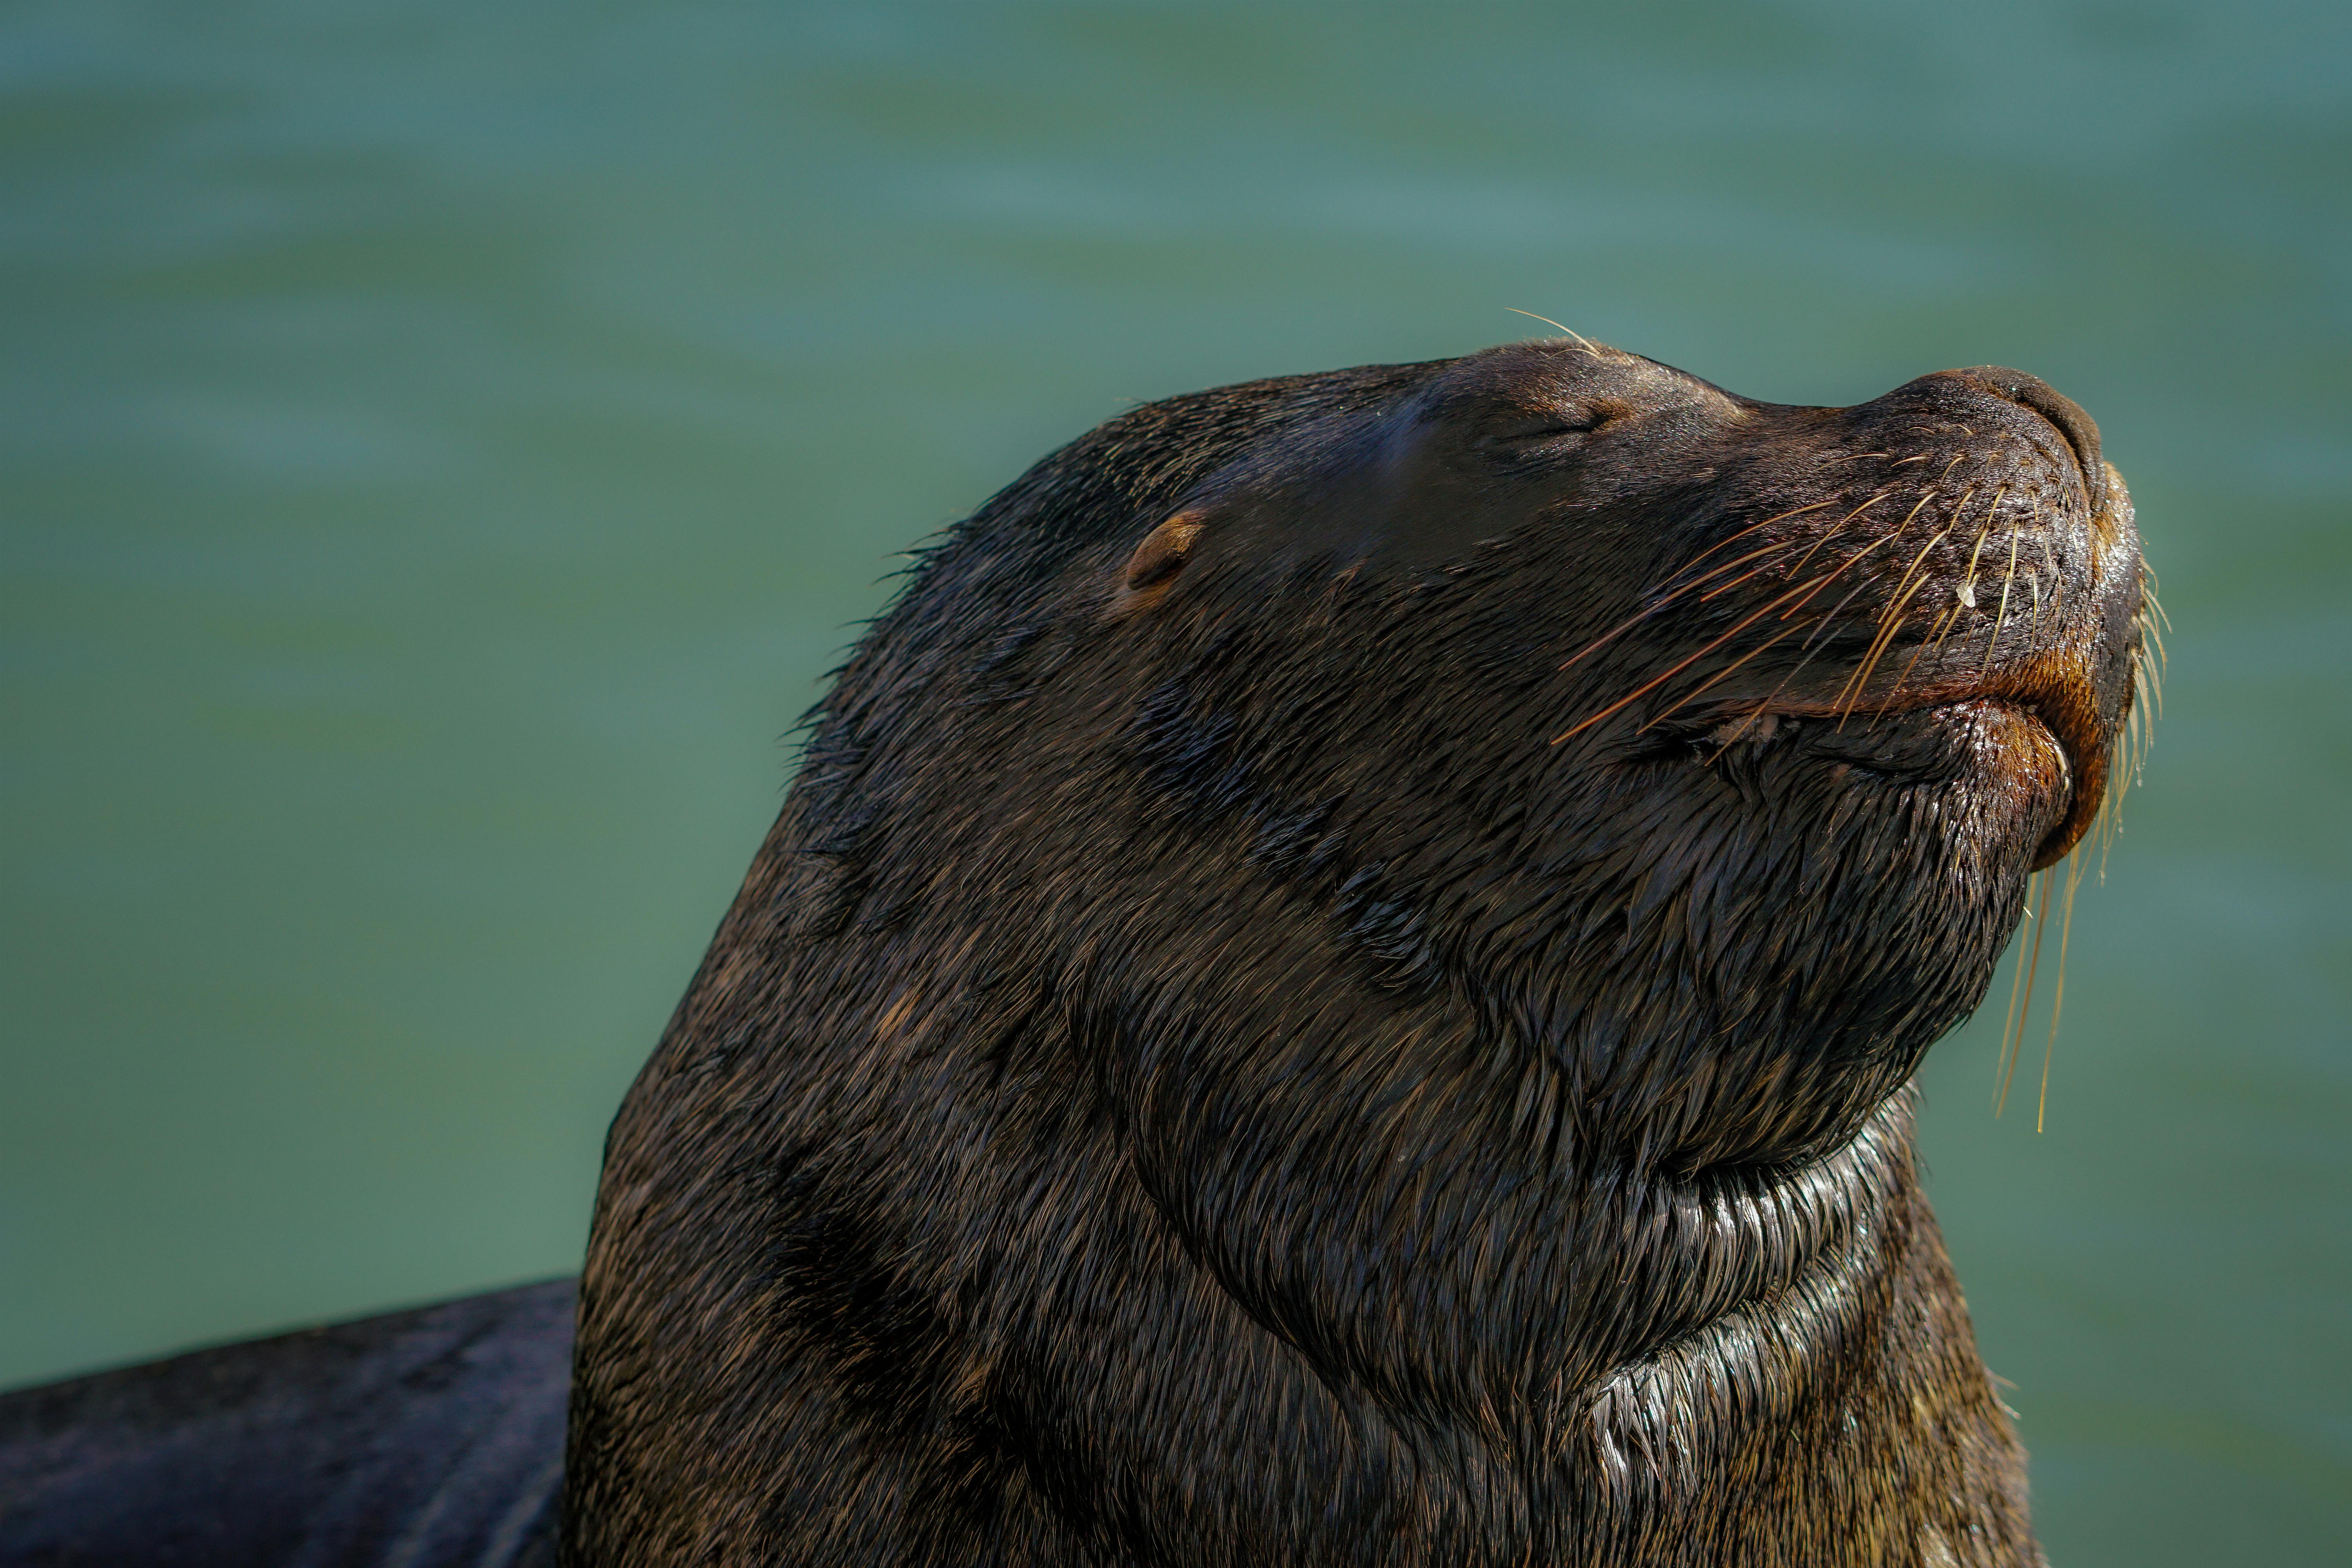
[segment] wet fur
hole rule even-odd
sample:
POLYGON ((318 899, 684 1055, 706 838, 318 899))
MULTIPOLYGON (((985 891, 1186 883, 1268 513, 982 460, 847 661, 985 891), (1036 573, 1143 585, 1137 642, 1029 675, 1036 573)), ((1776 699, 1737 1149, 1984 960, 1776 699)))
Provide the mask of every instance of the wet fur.
POLYGON ((565 1508, 572 1563, 2033 1563, 2021 1458, 1982 1367, 1915 1168, 1909 1079, 1927 1047, 1974 1007, 2020 913, 2027 868, 2064 847, 2127 708, 2137 548, 2089 443, 2023 383, 1930 377, 1854 410, 1774 409, 1628 355, 1552 343, 1227 388, 1137 409, 1047 458, 929 552, 814 713, 803 767, 701 970, 614 1126, 583 1289, 565 1508), (2032 565, 2048 616, 1949 610, 1990 550, 2032 565), (1677 577, 1750 550, 1754 581, 1675 596, 1677 577), (1771 601, 1845 562, 1786 639, 1771 601), (1720 638, 1719 649, 1598 721, 1578 725, 1720 638))

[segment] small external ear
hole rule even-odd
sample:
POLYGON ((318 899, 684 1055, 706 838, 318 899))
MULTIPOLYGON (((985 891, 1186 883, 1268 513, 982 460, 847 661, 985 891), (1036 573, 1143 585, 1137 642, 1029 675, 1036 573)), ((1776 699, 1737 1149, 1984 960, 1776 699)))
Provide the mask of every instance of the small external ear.
POLYGON ((1155 527, 1130 555, 1122 574, 1119 595, 1121 608, 1164 590, 1186 565, 1192 547, 1205 524, 1205 514, 1196 509, 1176 512, 1155 527))

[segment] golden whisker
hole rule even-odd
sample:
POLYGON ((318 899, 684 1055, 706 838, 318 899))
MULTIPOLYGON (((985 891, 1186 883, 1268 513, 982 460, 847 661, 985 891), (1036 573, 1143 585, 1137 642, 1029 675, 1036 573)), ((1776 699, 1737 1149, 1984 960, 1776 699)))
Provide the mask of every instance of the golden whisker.
POLYGON ((1893 531, 1893 535, 1900 535, 1925 507, 1942 492, 1932 487, 1923 493, 1919 500, 1893 531))
POLYGON ((1790 572, 1792 576, 1803 571, 1821 548, 1868 509, 1887 497, 1892 491, 1880 491, 1854 509, 1822 533, 1799 560, 1790 572))
POLYGON ((2042 1067, 2036 1127, 2037 1135, 2044 1130, 2049 1077, 2063 998, 2067 949, 2074 897, 2082 874, 2080 856, 2070 856, 2063 901, 2059 966, 2053 994, 2052 1018, 2042 1067))
POLYGON ((1997 494, 1988 510, 1987 519, 1977 538, 1964 578, 1964 600, 1972 606, 1976 572, 1982 550, 1997 518, 1998 509, 2006 493, 2006 485, 1997 494))
MULTIPOLYGON (((2154 620, 2150 619, 2143 613, 2140 618, 2141 628, 2155 648, 2158 659, 2154 687, 2158 692, 2160 713, 2160 693, 2162 678, 2168 672, 2168 652, 2154 620)), ((2169 620, 2151 591, 2143 590, 2143 605, 2155 609, 2157 618, 2164 621, 2164 630, 2171 630, 2169 620)))
POLYGON ((1814 633, 1809 635, 1805 646, 1810 647, 1815 636, 1835 624, 1835 619, 1852 599, 1869 584, 1866 578, 1854 584, 1815 624, 1814 633))
POLYGON ((1556 745, 1604 720, 1722 646, 1755 622, 1807 589, 1817 589, 1825 577, 1787 591, 1771 600, 1707 644, 1607 708, 1589 717, 1555 738, 1550 743, 1556 745))
POLYGON ((2000 634, 2005 625, 2005 616, 2012 588, 2021 534, 2013 529, 2009 565, 2005 575, 1995 625, 1979 677, 1980 682, 1989 673, 1990 665, 1997 654, 2000 634))
POLYGON ((2172 624, 2157 599, 2160 585, 2156 570, 2143 559, 2141 565, 2143 576, 2143 601, 2145 605, 2154 608, 2158 616, 2162 619, 2165 630, 2171 631, 2172 624))
POLYGON ((1552 327, 1574 340, 1587 351, 1595 353, 1599 352, 1593 344, 1574 331, 1549 318, 1511 307, 1504 307, 1507 310, 1534 319, 1552 327))
MULTIPOLYGON (((2003 1030, 1995 1063, 1996 1115, 1999 1115, 1999 1101, 2006 1094, 2004 1067, 2010 1056, 2010 1042, 2017 1022, 2019 997, 2028 969, 2023 953, 2019 953, 2012 964, 2012 989, 2005 1013, 2003 1030)), ((2028 873, 2028 905, 2023 917, 2030 921, 2033 918, 2031 902, 2034 874, 2028 873)))
POLYGON ((2008 1069, 2002 1079, 1995 1108, 1996 1118, 2002 1114, 2021 1047, 2021 1040, 2025 1020, 2030 1015, 2031 1001, 2043 932, 2046 929, 2052 879, 2051 873, 2046 870, 2042 873, 2038 912, 2035 917, 2034 938, 2028 957, 2021 1008, 2017 1019, 2018 1034, 2017 1047, 2008 1051, 2008 1069))
POLYGON ((1677 700, 1674 705, 1643 724, 1636 733, 1645 732, 1691 704, 1713 686, 1736 672, 1746 664, 1801 629, 1801 624, 1780 631, 1677 700))
MULTIPOLYGON (((1893 637, 1901 623, 1891 623, 1891 618, 1899 614, 1910 595, 1903 595, 1903 590, 1895 587, 1896 599, 1889 599, 1889 605, 1879 618, 1879 635, 1870 642, 1870 651, 1863 655, 1863 662, 1858 668, 1862 685, 1870 682, 1870 670, 1874 670, 1889 637, 1893 637)), ((1903 574, 1903 583, 1908 583, 1923 560, 1927 560, 1927 552, 1936 547, 1945 535, 1952 531, 1952 524, 1946 524, 1942 533, 1919 546, 1919 553, 1903 574)), ((1897 538, 1910 524, 1910 520, 1919 514, 1919 510, 1941 493, 1932 489, 1919 498, 1919 502, 1895 526, 1895 531, 1885 538, 1897 538)), ((1850 676, 1845 687, 1837 693, 1838 703, 1844 703, 1849 693, 1858 693, 1858 689, 1850 676)), ((1969 498, 1977 492, 1972 489, 1959 499, 1959 507, 1952 510, 1952 520, 1959 520, 1959 508, 1967 508, 1969 498)), ((1839 715, 1839 726, 1844 726, 1844 715, 1839 715)), ((1960 458, 1951 458, 1956 464, 1960 458)))
POLYGON ((1667 578, 1669 586, 1679 577, 1718 551, 1761 529, 1786 519, 1819 510, 1835 503, 1842 497, 1833 497, 1763 519, 1734 532, 1692 559, 1667 578))
POLYGON ((1884 626, 1873 644, 1840 694, 1840 731, 1859 701, 1886 648, 1909 621, 1906 614, 1889 626, 1884 626))
MULTIPOLYGON (((1762 653, 1801 628, 1802 623, 1777 634, 1757 647, 1741 656, 1731 664, 1675 701, 1674 705, 1644 723, 1637 733, 1644 731, 1688 705, 1707 689, 1734 672, 1762 653)), ((1785 621, 1801 610, 1818 592, 1869 551, 1885 541, 1883 537, 1860 550, 1839 565, 1814 581, 1811 591, 1782 613, 1781 619, 1785 621)), ((1796 672, 1792 670, 1772 695, 1776 697, 1796 672)), ((1752 721, 1755 715, 1751 713, 1743 723, 1743 731, 1746 722, 1752 721)), ((1801 669, 1803 661, 1797 667, 1801 669)))
MULTIPOLYGON (((1781 695, 1821 650, 1812 647, 1814 637, 1835 624, 1839 611, 1867 585, 1866 580, 1855 584, 1827 611, 1815 618, 1804 642, 1799 646, 1803 656, 1757 709, 1747 716, 1732 738, 1736 740, 1749 723, 1781 695)), ((1891 535, 1885 535, 1863 547, 1832 571, 1832 576, 1842 573, 1870 552, 1889 542, 1891 535)), ((1782 613, 1785 620, 1803 607, 1801 603, 1782 613)))
POLYGON ((1956 601, 1930 629, 1932 643, 1927 638, 1922 639, 1879 710, 1883 718, 1902 690, 1917 664, 1932 648, 1939 650, 1950 628, 1967 606, 1956 601))
MULTIPOLYGON (((1780 563, 1776 561, 1766 561, 1748 571, 1717 585, 1699 595, 1699 603, 1706 603, 1750 581, 1756 576, 1780 563)), ((1783 561, 1793 550, 1793 544, 1777 544, 1763 548, 1728 563, 1707 576, 1717 575, 1756 557, 1779 551, 1783 561)), ((1698 584, 1694 583, 1677 590, 1677 594, 1685 593, 1698 584)))
POLYGON ((1941 630, 1937 633, 1933 650, 1939 655, 1943 646, 1958 619, 1962 611, 1976 607, 1956 600, 1955 604, 1948 613, 1941 630))
MULTIPOLYGON (((1794 549, 1794 542, 1769 543, 1695 578, 1677 582, 1690 570, 1717 551, 1774 522, 1834 504, 1834 498, 1777 514, 1744 528, 1711 547, 1673 574, 1641 611, 1594 640, 1559 667, 1563 671, 1627 631, 1656 615, 1698 585, 1758 556, 1794 549)), ((1883 494, 1864 503, 1831 529, 1832 532, 1881 498, 1883 494)), ((1822 541, 1816 541, 1804 556, 1808 560, 1822 541)), ((1803 569, 1801 560, 1795 571, 1803 569)))
MULTIPOLYGON (((1974 493, 1971 487, 1956 505, 1952 515, 1944 529, 1928 541, 1907 568, 1895 593, 1901 597, 1933 548, 1953 531, 1974 493)), ((1888 609, 1882 617, 1882 623, 1895 614, 1899 606, 1898 602, 1891 601, 1888 609)))
MULTIPOLYGON (((1829 576, 1832 578, 1843 574, 1874 551, 1893 541, 1895 534, 1889 533, 1874 540, 1859 548, 1844 561, 1830 570, 1829 576)), ((1867 585, 1865 581, 1857 583, 1845 597, 1839 602, 1840 607, 1856 592, 1867 585)), ((1787 614, 1794 614, 1793 609, 1787 614)))
POLYGON ((1905 574, 1880 621, 1879 633, 1839 698, 1846 711, 1841 715, 1841 726, 1868 682, 1885 651, 1907 618, 1904 614, 1911 596, 1926 580, 1918 575, 1919 567, 1938 542, 1950 534, 1973 491, 1972 488, 1961 500, 1945 528, 1924 544, 1905 574))
POLYGON ((1780 551, 1784 554, 1793 552, 1795 545, 1775 543, 1738 558, 1696 579, 1667 590, 1663 590, 1638 612, 1584 647, 1559 667, 1564 671, 1623 634, 1655 616, 1710 578, 1756 557, 1780 551))

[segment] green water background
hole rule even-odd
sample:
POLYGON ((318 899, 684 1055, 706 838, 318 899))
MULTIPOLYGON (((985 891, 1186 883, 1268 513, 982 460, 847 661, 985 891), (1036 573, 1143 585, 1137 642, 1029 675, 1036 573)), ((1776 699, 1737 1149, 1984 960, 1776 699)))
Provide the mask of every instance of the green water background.
POLYGON ((1943 1043, 1925 1071, 1933 1187, 1990 1365, 2013 1382, 2046 1543, 2061 1565, 2352 1562, 2352 844, 2343 783, 2352 773, 2352 7, 2314 5, 1236 5, 16 0, 0 32, 0 1384, 572 1268, 580 1253, 603 1126, 678 994, 780 796, 789 725, 886 587, 895 551, 966 510, 1049 447, 1137 400, 1267 374, 1454 353, 1527 332, 1518 306, 1769 400, 1843 404, 1937 367, 2002 362, 2042 374, 2093 410, 2130 482, 2175 627, 2165 721, 2105 879, 2077 910, 2046 1131, 1988 1110, 1997 1018, 1943 1043))

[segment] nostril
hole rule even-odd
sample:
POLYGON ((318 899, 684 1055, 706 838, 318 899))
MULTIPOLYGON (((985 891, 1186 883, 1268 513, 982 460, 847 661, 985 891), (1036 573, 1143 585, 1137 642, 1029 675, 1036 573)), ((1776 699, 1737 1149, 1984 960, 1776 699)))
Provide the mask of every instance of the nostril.
POLYGON ((1948 373, 2040 416, 2058 430, 2069 444, 2084 479, 2095 516, 2106 510, 2107 487, 2097 425, 2084 409, 2040 378, 2001 366, 1982 366, 1948 373))

